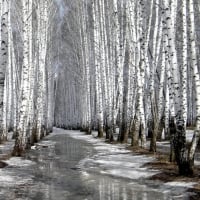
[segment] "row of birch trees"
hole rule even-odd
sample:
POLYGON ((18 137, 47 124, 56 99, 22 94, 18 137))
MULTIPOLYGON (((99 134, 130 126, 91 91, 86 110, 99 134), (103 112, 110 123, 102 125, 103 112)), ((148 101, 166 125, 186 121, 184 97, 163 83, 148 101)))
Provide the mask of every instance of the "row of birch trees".
POLYGON ((198 0, 190 0, 186 1, 178 0, 128 0, 124 1, 118 0, 76 0, 72 2, 65 0, 69 8, 63 29, 65 43, 61 45, 60 53, 66 48, 64 61, 66 66, 58 76, 56 83, 56 92, 55 121, 56 125, 70 129, 80 128, 90 134, 92 129, 98 129, 98 136, 102 137, 106 132, 106 139, 112 142, 117 134, 118 142, 127 143, 130 137, 132 147, 145 147, 147 137, 150 137, 150 151, 156 152, 156 141, 163 139, 169 139, 171 144, 171 150, 170 154, 171 160, 176 160, 181 174, 193 174, 194 154, 199 140, 200 128, 200 53, 199 43, 200 39, 200 4, 198 0), (194 135, 190 144, 186 145, 186 131, 188 127, 194 128, 194 135), (118 133, 115 129, 120 128, 118 133))
POLYGON ((52 37, 54 29, 52 23, 54 20, 55 4, 50 0, 0 0, 0 25, 1 29, 0 36, 0 106, 0 141, 1 143, 7 140, 9 130, 13 132, 13 137, 15 140, 13 155, 21 155, 24 151, 24 150, 50 132, 51 132, 53 124, 54 98, 54 75, 52 55, 53 46, 52 37))

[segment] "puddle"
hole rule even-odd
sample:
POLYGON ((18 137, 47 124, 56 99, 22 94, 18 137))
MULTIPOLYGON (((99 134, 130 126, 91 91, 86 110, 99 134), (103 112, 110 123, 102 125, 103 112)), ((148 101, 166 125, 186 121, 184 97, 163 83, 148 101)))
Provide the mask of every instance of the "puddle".
POLYGON ((149 158, 138 156, 134 157, 129 155, 129 151, 125 150, 121 147, 105 145, 100 141, 90 138, 89 143, 84 140, 85 136, 81 134, 80 138, 76 135, 76 139, 69 137, 74 133, 56 129, 56 133, 49 136, 43 141, 36 145, 37 148, 31 149, 24 158, 12 158, 6 162, 7 167, 0 169, 0 200, 10 199, 11 200, 83 200, 127 200, 131 199, 138 200, 152 200, 187 199, 186 188, 181 185, 177 187, 169 184, 164 185, 158 182, 145 179, 146 176, 157 172, 141 167, 143 162, 149 161, 149 158), (93 145, 97 145, 95 149, 93 145))

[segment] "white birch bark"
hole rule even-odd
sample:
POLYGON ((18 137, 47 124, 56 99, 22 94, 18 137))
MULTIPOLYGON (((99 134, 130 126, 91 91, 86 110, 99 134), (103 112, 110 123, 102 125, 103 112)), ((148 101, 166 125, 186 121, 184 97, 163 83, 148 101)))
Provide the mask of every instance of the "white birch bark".
POLYGON ((11 7, 11 3, 10 1, 7 3, 8 7, 8 19, 7 23, 8 31, 7 35, 8 39, 8 48, 7 63, 5 77, 4 97, 3 106, 3 139, 6 140, 8 131, 10 129, 11 125, 11 112, 12 96, 11 98, 12 92, 12 81, 11 77, 12 73, 12 49, 13 45, 12 36, 11 19, 11 15, 10 11, 11 7))
POLYGON ((54 119, 54 105, 55 101, 54 94, 54 89, 55 77, 53 69, 53 62, 52 55, 53 47, 51 38, 53 33, 53 31, 51 28, 48 40, 49 46, 49 53, 47 61, 48 69, 48 77, 47 75, 48 83, 48 107, 47 112, 48 110, 47 117, 47 134, 51 133, 53 131, 54 119))
POLYGON ((95 81, 96 87, 96 104, 98 129, 98 135, 99 137, 103 137, 103 114, 102 95, 102 85, 101 80, 100 61, 100 34, 99 19, 99 15, 98 2, 95 0, 94 1, 92 4, 93 8, 94 32, 94 41, 95 63, 95 75, 96 83, 95 81))
POLYGON ((46 111, 47 105, 47 82, 46 65, 47 47, 47 43, 48 13, 48 9, 47 11, 48 5, 48 0, 44 0, 46 1, 39 1, 38 8, 38 36, 38 75, 37 102, 37 130, 37 137, 36 135, 37 140, 40 140, 46 133, 47 121, 46 117, 47 109, 46 111))
POLYGON ((190 28, 190 35, 191 53, 191 62, 193 70, 193 77, 195 82, 196 104, 196 126, 192 141, 188 156, 189 160, 193 160, 194 158, 195 151, 197 147, 198 142, 200 137, 200 77, 198 69, 197 53, 196 46, 196 38, 195 23, 194 6, 194 2, 195 1, 191 0, 189 2, 189 10, 191 27, 190 28))
POLYGON ((170 12, 169 2, 166 0, 164 0, 163 3, 164 3, 165 13, 165 18, 167 33, 168 43, 169 61, 171 66, 172 80, 172 86, 173 92, 171 93, 172 95, 172 99, 174 99, 175 111, 175 113, 171 112, 173 118, 180 109, 180 104, 179 99, 180 95, 179 90, 180 77, 178 68, 177 59, 176 43, 175 38, 175 22, 176 24, 175 18, 176 20, 175 12, 170 12))
POLYGON ((139 120, 136 124, 136 130, 139 130, 141 139, 141 146, 143 147, 145 144, 146 140, 146 136, 145 132, 146 128, 145 116, 144 107, 144 100, 143 102, 144 95, 144 91, 145 71, 145 51, 144 53, 145 40, 143 27, 144 11, 144 4, 143 0, 142 0, 138 2, 138 8, 137 6, 138 13, 137 18, 137 38, 138 42, 137 46, 139 54, 137 66, 138 74, 138 97, 137 108, 138 110, 136 111, 138 116, 137 119, 139 120))
POLYGON ((115 51, 116 67, 117 84, 116 87, 116 105, 115 116, 113 117, 117 116, 118 113, 119 115, 119 120, 121 124, 122 118, 122 114, 123 96, 123 76, 124 58, 125 57, 124 52, 125 52, 124 47, 122 43, 122 38, 120 38, 120 28, 119 17, 118 2, 117 0, 113 0, 113 24, 114 28, 113 32, 114 46, 115 51))
POLYGON ((84 70, 83 68, 84 74, 83 85, 84 89, 84 93, 83 95, 85 100, 83 104, 84 108, 83 115, 85 119, 83 123, 83 126, 86 132, 89 134, 91 133, 91 104, 90 81, 90 64, 89 45, 89 38, 88 25, 87 6, 87 2, 82 2, 79 7, 80 11, 79 10, 80 16, 79 22, 81 27, 80 31, 80 35, 82 43, 82 49, 81 47, 83 58, 82 57, 83 63, 84 70))
POLYGON ((27 114, 28 118, 26 122, 27 124, 27 141, 30 144, 28 145, 33 145, 35 141, 34 137, 35 137, 36 126, 35 119, 35 111, 34 106, 35 96, 35 83, 36 77, 35 79, 36 71, 35 72, 36 64, 36 58, 34 58, 35 54, 33 54, 33 48, 34 44, 33 31, 34 30, 32 25, 33 19, 32 13, 33 11, 33 0, 29 0, 28 10, 29 16, 28 35, 29 57, 29 69, 28 74, 29 84, 28 88, 29 96, 28 107, 27 114))
POLYGON ((1 34, 0 40, 1 38, 0 63, 0 102, 0 140, 4 141, 3 134, 3 119, 4 121, 7 120, 2 118, 7 117, 4 115, 3 117, 3 110, 4 94, 4 90, 5 74, 8 63, 8 11, 9 13, 8 6, 9 6, 8 1, 4 0, 2 0, 1 5, 1 14, 0 18, 1 22, 1 31, 0 36, 1 34))
POLYGON ((183 49, 182 56, 183 60, 182 73, 182 107, 183 118, 185 127, 186 129, 187 119, 187 71, 188 61, 187 63, 188 55, 188 42, 187 25, 188 27, 187 20, 187 5, 186 1, 183 1, 182 9, 183 29, 183 49))
POLYGON ((26 0, 22 2, 23 16, 23 57, 22 76, 22 84, 20 90, 20 100, 19 113, 20 113, 19 117, 19 121, 17 129, 15 144, 14 150, 13 153, 15 155, 21 155, 24 151, 26 147, 27 140, 26 136, 26 132, 27 118, 28 118, 27 113, 28 109, 29 91, 29 75, 28 77, 29 71, 29 64, 30 66, 29 59, 29 55, 28 57, 29 51, 29 45, 28 34, 29 20, 27 20, 29 16, 28 14, 28 10, 29 0, 26 0))

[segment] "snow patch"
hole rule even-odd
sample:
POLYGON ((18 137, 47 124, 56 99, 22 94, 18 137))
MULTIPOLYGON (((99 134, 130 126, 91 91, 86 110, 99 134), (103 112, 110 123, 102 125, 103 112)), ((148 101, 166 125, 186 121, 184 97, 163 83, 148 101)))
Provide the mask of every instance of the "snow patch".
POLYGON ((142 168, 143 165, 154 160, 154 158, 149 157, 142 155, 133 154, 130 150, 125 149, 126 145, 122 144, 116 144, 114 145, 105 143, 105 139, 98 139, 93 137, 97 135, 96 131, 91 135, 85 135, 85 133, 77 131, 64 131, 72 138, 86 141, 94 146, 94 149, 98 152, 94 156, 86 158, 80 161, 78 167, 87 171, 98 173, 105 174, 117 177, 133 179, 146 178, 156 174, 159 171, 146 168, 142 168))
POLYGON ((89 175, 86 171, 82 171, 82 175, 86 177, 89 177, 89 175))
POLYGON ((168 182, 164 184, 165 186, 174 187, 182 187, 191 188, 197 183, 193 182, 177 182, 173 181, 175 182, 168 182))
POLYGON ((195 130, 186 130, 186 140, 189 142, 191 142, 193 137, 194 131, 195 130))
POLYGON ((159 172, 155 171, 153 173, 153 169, 151 172, 146 168, 141 168, 137 170, 135 169, 113 169, 105 171, 105 173, 118 177, 132 179, 134 180, 146 178, 150 177, 154 175, 159 172))
POLYGON ((31 183, 33 180, 31 176, 30 177, 26 175, 26 177, 22 176, 24 177, 22 178, 19 173, 19 176, 15 175, 17 173, 13 173, 13 172, 9 170, 11 169, 8 170, 0 169, 0 183, 1 187, 10 187, 14 186, 14 187, 18 185, 22 185, 24 184, 31 183))
MULTIPOLYGON (((14 177, 7 175, 4 175, 0 176, 0 183, 3 182, 7 183, 11 183, 15 181, 14 178, 14 177)), ((0 172, 0 174, 1 174, 1 173, 0 172)))
POLYGON ((14 157, 10 158, 11 159, 5 161, 5 164, 6 162, 9 166, 22 167, 30 166, 36 164, 35 162, 28 160, 22 159, 24 158, 17 157, 14 157))
MULTIPOLYGON (((97 136, 97 132, 94 132, 93 135, 85 135, 85 133, 77 131, 64 131, 61 129, 56 129, 56 133, 64 133, 75 139, 83 140, 93 145, 95 150, 96 150, 96 154, 92 156, 89 156, 79 162, 78 166, 81 170, 83 177, 87 179, 91 173, 98 174, 102 174, 106 175, 134 180, 132 183, 139 184, 139 190, 141 190, 141 180, 148 178, 160 172, 159 171, 143 167, 145 163, 151 162, 156 159, 143 155, 139 155, 129 150, 125 149, 126 145, 118 144, 113 145, 111 144, 106 144, 104 139, 94 138, 97 136)), ((173 194, 173 197, 177 199, 182 199, 188 196, 186 192, 187 188, 193 187, 195 184, 195 182, 185 183, 187 182, 168 182, 163 184, 159 182, 153 181, 151 185, 155 184, 158 186, 155 188, 150 187, 144 188, 145 192, 149 188, 149 190, 153 190, 161 192, 167 196, 173 194)), ((158 146, 163 150, 168 150, 170 145, 168 141, 158 142, 158 146)), ((187 139, 191 139, 191 133, 187 134, 187 139)), ((149 179, 148 181, 151 186, 149 179)))
POLYGON ((194 160, 194 165, 200 165, 200 161, 194 160))

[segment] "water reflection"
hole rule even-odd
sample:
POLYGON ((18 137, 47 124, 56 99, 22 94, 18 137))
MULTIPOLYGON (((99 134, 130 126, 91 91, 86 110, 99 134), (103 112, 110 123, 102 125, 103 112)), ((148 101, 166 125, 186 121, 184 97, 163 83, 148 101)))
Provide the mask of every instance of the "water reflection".
POLYGON ((93 166, 88 166, 88 170, 80 168, 80 161, 87 157, 90 158, 96 153, 92 146, 83 141, 76 140, 62 134, 63 135, 56 135, 47 139, 39 144, 37 150, 30 150, 24 159, 20 160, 16 166, 16 160, 10 163, 8 167, 1 169, 0 174, 0 181, 0 199, 19 200, 83 200, 128 200, 132 199, 137 200, 153 200, 157 199, 162 200, 169 199, 173 199, 173 195, 168 192, 160 190, 159 183, 153 183, 149 181, 134 181, 127 179, 117 178, 99 173, 102 169, 101 166, 95 166, 95 170, 89 170, 89 168, 93 166), (28 164, 24 164, 26 160, 34 161, 28 164))
POLYGON ((141 183, 137 183, 130 181, 132 180, 116 179, 108 176, 92 175, 91 174, 87 176, 87 179, 84 174, 82 179, 86 181, 84 181, 87 186, 93 191, 95 186, 99 187, 94 192, 96 195, 94 199, 105 200, 131 200, 129 199, 138 200, 151 200, 160 199, 158 200, 173 199, 167 194, 165 194, 159 191, 159 189, 155 189, 155 188, 144 185, 141 183))

